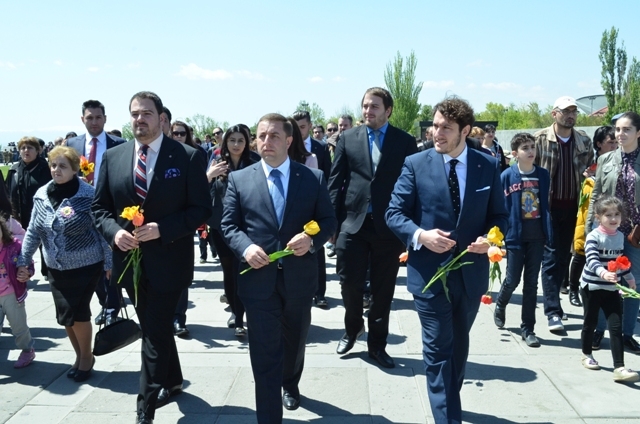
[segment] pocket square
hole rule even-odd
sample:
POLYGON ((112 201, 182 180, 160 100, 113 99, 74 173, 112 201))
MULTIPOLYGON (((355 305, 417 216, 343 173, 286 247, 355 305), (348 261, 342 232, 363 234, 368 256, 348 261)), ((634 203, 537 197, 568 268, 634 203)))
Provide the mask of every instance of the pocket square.
POLYGON ((170 168, 165 171, 165 179, 180 177, 180 170, 177 168, 170 168))
POLYGON ((478 192, 485 191, 490 189, 490 186, 487 186, 476 190, 476 192, 478 192))

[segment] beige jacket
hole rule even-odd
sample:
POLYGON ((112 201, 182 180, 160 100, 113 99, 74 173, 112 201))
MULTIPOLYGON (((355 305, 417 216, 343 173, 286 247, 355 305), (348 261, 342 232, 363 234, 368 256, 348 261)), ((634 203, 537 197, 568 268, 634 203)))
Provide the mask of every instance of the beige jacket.
MULTIPOLYGON (((551 179, 555 178, 559 156, 559 147, 554 128, 554 124, 549 127, 541 130, 534 134, 536 141, 536 153, 535 164, 541 166, 549 171, 551 179)), ((594 153, 592 141, 583 131, 579 131, 575 129, 572 129, 574 141, 573 159, 575 178, 577 184, 576 193, 580 193, 582 183, 584 179, 583 172, 594 162, 594 153)), ((552 194, 550 189, 550 200, 552 194)))

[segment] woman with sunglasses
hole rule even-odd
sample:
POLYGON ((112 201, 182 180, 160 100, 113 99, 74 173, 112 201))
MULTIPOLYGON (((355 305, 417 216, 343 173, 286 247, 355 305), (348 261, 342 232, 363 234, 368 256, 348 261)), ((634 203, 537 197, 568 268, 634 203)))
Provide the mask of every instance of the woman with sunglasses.
POLYGON ((213 202, 213 212, 211 217, 207 222, 210 227, 214 243, 216 247, 223 272, 224 288, 226 297, 233 313, 226 324, 231 328, 235 328, 235 336, 240 337, 247 335, 244 326, 244 307, 237 294, 237 276, 239 271, 240 263, 227 244, 221 232, 221 222, 223 210, 223 200, 226 193, 229 173, 250 166, 258 161, 252 157, 249 145, 250 136, 241 124, 230 127, 224 134, 220 146, 220 160, 212 159, 207 171, 207 176, 209 180, 213 202))

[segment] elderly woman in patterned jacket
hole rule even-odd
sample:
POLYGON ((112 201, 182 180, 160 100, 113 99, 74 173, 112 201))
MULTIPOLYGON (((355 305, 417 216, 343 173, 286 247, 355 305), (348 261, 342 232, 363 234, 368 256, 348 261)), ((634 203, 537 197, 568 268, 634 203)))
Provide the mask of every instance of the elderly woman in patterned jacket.
POLYGON ((77 177, 80 159, 74 148, 58 145, 49 154, 50 169, 53 180, 43 186, 35 193, 31 218, 23 243, 21 255, 18 260, 18 279, 25 282, 29 276, 26 265, 30 263, 39 245, 43 245, 44 259, 48 267, 48 276, 55 305, 57 322, 64 327, 76 354, 75 362, 66 375, 79 383, 88 379, 95 362, 91 348, 92 335, 90 302, 97 283, 105 270, 109 279, 112 266, 112 253, 104 238, 96 231, 91 206, 94 195, 94 188, 77 177))

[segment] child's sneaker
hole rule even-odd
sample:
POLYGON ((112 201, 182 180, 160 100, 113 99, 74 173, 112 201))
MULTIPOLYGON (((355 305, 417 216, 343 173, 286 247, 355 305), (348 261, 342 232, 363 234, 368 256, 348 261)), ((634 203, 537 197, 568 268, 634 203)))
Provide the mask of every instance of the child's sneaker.
MULTIPOLYGON (((592 370, 600 370, 600 367, 597 361, 591 355, 587 356, 585 354, 582 359, 582 365, 586 368, 592 370)), ((615 371, 614 373, 614 380, 615 378, 615 371)))
POLYGON ((619 382, 627 382, 631 383, 636 382, 640 380, 640 375, 636 372, 629 369, 623 368, 625 367, 615 368, 613 372, 613 377, 614 381, 619 382))
POLYGON ((29 349, 31 350, 26 351, 22 351, 18 359, 14 364, 14 368, 23 368, 31 364, 36 356, 33 348, 29 349))

